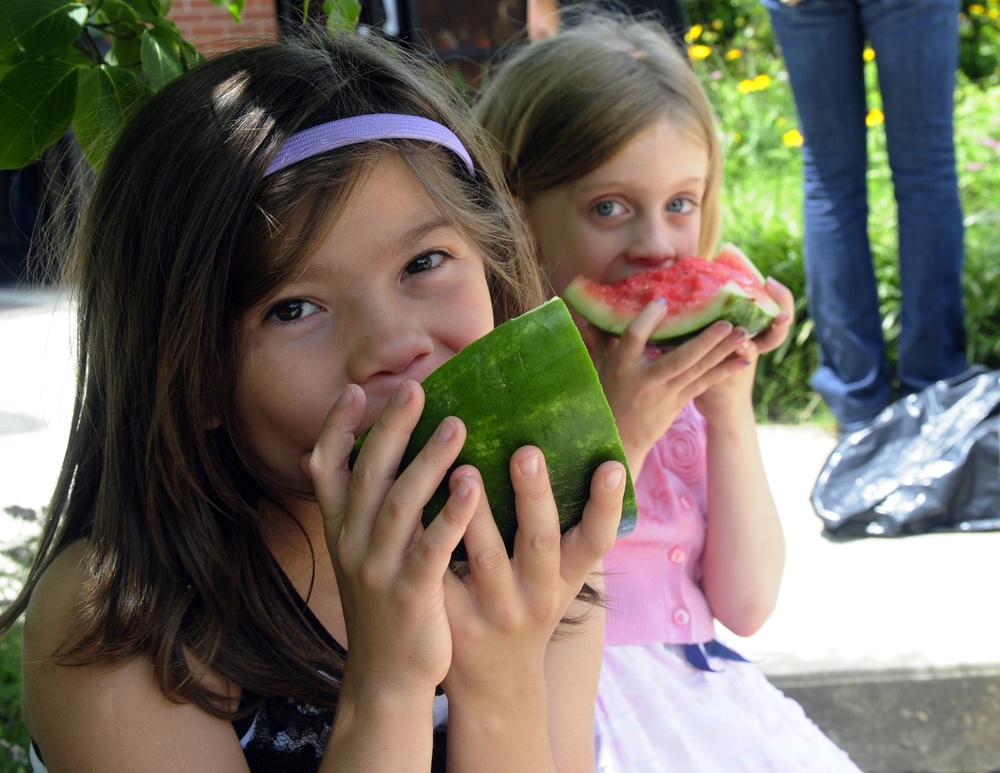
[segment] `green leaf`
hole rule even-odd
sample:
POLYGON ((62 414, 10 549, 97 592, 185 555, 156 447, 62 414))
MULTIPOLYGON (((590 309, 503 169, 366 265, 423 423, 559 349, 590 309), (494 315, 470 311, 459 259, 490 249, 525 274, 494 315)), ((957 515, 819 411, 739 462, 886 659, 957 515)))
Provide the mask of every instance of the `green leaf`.
POLYGON ((327 16, 327 29, 331 31, 344 30, 354 30, 360 17, 361 7, 358 0, 324 0, 323 9, 327 16))
POLYGON ((182 74, 185 68, 179 52, 179 35, 173 35, 167 30, 153 28, 143 35, 141 44, 142 58, 142 67, 154 92, 158 91, 175 78, 182 74))
POLYGON ((185 70, 189 69, 204 60, 204 58, 193 44, 188 41, 182 39, 180 43, 180 55, 185 70))
POLYGON ((96 169, 102 165, 113 140, 109 129, 101 118, 100 103, 100 88, 99 81, 102 76, 99 66, 82 70, 80 74, 76 105, 72 121, 74 133, 88 162, 96 169))
POLYGON ((97 170, 101 167, 110 149, 127 121, 138 107, 151 95, 151 90, 142 80, 139 73, 109 64, 87 70, 81 74, 76 110, 73 119, 73 128, 87 161, 97 170))
POLYGON ((121 3, 131 8, 137 15, 140 20, 149 23, 153 23, 160 19, 165 18, 166 14, 169 9, 169 2, 166 8, 163 7, 163 3, 158 0, 120 0, 121 3))
POLYGON ((86 72, 81 77, 76 111, 73 118, 73 127, 86 159, 96 170, 101 167, 111 147, 130 117, 151 95, 152 91, 136 72, 107 64, 86 72))
MULTIPOLYGON (((110 48, 104 58, 104 63, 137 69, 141 67, 141 56, 140 45, 142 35, 156 17, 151 20, 140 18, 140 14, 130 3, 123 0, 102 0, 99 11, 95 15, 94 23, 100 26, 110 43, 110 48)), ((94 32, 100 34, 97 29, 92 28, 94 32)))
POLYGON ((78 69, 61 61, 23 62, 9 69, 0 82, 0 115, 4 116, 3 129, 0 133, 0 169, 16 169, 41 158, 43 152, 60 138, 67 128, 73 115, 78 81, 78 69))
POLYGON ((243 9, 244 9, 246 0, 210 0, 213 4, 221 8, 225 8, 236 22, 240 22, 243 9))
POLYGON ((89 15, 89 8, 81 3, 64 0, 1 0, 0 5, 0 63, 12 64, 24 61, 57 57, 71 46, 82 30, 89 15))

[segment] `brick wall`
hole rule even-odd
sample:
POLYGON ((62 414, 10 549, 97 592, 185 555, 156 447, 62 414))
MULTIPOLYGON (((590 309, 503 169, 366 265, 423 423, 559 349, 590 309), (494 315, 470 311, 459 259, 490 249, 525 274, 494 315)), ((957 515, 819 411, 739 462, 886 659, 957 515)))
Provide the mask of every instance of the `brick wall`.
POLYGON ((276 39, 278 32, 276 0, 247 0, 241 15, 241 23, 236 23, 226 9, 218 6, 209 0, 174 0, 169 16, 179 27, 184 37, 195 45, 202 54, 208 54, 243 44, 276 39))

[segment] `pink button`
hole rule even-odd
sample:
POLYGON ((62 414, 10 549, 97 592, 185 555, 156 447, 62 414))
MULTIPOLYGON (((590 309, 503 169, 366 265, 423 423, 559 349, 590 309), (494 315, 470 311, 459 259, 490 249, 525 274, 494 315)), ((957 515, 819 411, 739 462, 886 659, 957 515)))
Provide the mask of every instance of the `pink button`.
POLYGON ((693 502, 690 496, 685 494, 680 497, 679 500, 680 505, 685 509, 691 509, 693 502))
POLYGON ((690 621, 690 615, 686 609, 681 608, 674 611, 672 618, 675 625, 680 626, 686 626, 690 621))
POLYGON ((670 549, 668 556, 670 562, 677 564, 683 563, 686 559, 686 551, 678 546, 670 549))

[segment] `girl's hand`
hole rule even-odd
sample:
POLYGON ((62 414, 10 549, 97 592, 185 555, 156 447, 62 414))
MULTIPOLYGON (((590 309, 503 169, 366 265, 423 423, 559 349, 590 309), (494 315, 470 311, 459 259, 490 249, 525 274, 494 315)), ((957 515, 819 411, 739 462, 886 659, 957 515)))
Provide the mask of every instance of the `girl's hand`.
POLYGON ((790 289, 771 277, 767 277, 765 288, 770 296, 779 304, 781 311, 766 330, 757 335, 754 339, 758 354, 763 354, 777 349, 786 339, 790 332, 795 310, 794 297, 790 289))
POLYGON ((446 675, 453 655, 445 603, 444 579, 453 553, 479 505, 481 487, 476 479, 460 482, 439 517, 425 530, 421 527, 421 512, 459 453, 466 435, 462 421, 448 417, 410 465, 396 478, 402 455, 423 408, 424 392, 416 381, 402 382, 371 430, 352 471, 347 467, 355 432, 366 402, 362 389, 350 384, 332 409, 309 462, 325 524, 325 532, 343 606, 349 650, 345 684, 352 676, 382 694, 423 695, 430 702, 435 688, 446 675))
MULTIPOLYGON (((513 555, 509 558, 485 497, 479 500, 477 510, 464 536, 469 559, 467 574, 450 577, 445 592, 453 644, 452 664, 443 686, 449 698, 449 763, 468 771, 474 758, 477 770, 488 769, 483 760, 490 757, 498 770, 547 770, 551 753, 544 660, 552 635, 587 578, 614 543, 621 514, 626 472, 619 462, 602 463, 592 478, 590 497, 580 523, 561 535, 557 510, 541 450, 530 446, 519 449, 512 457, 510 467, 518 518, 513 555)), ((452 486, 471 479, 481 489, 477 470, 462 466, 453 473, 452 486)), ((592 723, 593 694, 585 711, 586 721, 592 723)), ((592 653, 597 665, 600 658, 600 645, 592 653)))
POLYGON ((789 289, 772 278, 768 278, 765 288, 782 309, 770 326, 751 340, 746 338, 745 331, 737 330, 735 334, 744 336, 731 357, 734 366, 730 376, 719 380, 695 400, 696 406, 710 423, 731 420, 735 414, 745 413, 748 409, 752 413, 752 392, 757 362, 760 354, 777 349, 788 336, 794 314, 794 297, 789 289))
POLYGON ((620 433, 633 478, 637 478, 649 450, 666 431, 686 404, 733 373, 743 369, 746 365, 733 356, 745 338, 745 332, 736 331, 730 323, 722 321, 715 323, 695 337, 664 353, 649 350, 647 343, 654 330, 667 315, 666 303, 659 301, 649 304, 631 323, 621 337, 601 335, 592 349, 592 355, 620 433))

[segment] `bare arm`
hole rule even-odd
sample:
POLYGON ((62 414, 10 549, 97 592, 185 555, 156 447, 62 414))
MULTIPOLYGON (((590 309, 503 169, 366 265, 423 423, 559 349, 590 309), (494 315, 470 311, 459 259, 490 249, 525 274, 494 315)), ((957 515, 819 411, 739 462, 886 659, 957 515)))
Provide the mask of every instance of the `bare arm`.
POLYGON ((747 400, 744 406, 732 406, 732 420, 709 421, 707 449, 708 461, 708 526, 702 564, 703 574, 702 585, 715 617, 734 633, 743 636, 751 635, 770 617, 776 603, 784 566, 785 550, 783 534, 760 454, 752 407, 747 400))
MULTIPOLYGON (((562 773, 573 772, 592 773, 594 766, 594 714, 604 643, 604 608, 576 600, 567 613, 572 618, 580 617, 581 622, 567 628, 565 633, 558 633, 550 643, 545 658, 545 675, 548 688, 548 718, 551 741, 557 769, 562 773)), ((603 591, 603 578, 595 572, 588 580, 588 584, 599 592, 603 591)))
POLYGON ((695 402, 708 421, 707 457, 708 477, 708 526, 702 566, 703 574, 702 585, 715 617, 736 634, 747 636, 757 631, 770 616, 776 603, 784 568, 785 548, 783 533, 760 453, 752 399, 754 375, 759 354, 777 348, 787 338, 794 309, 794 300, 790 290, 770 278, 767 284, 768 292, 778 301, 782 311, 767 332, 740 347, 733 358, 744 366, 707 390, 695 402))
POLYGON ((526 10, 527 14, 527 27, 529 40, 533 42, 558 34, 559 24, 559 0, 527 0, 526 10))
MULTIPOLYGON (((244 773, 248 769, 232 724, 209 715, 193 704, 175 704, 163 696, 156 682, 151 659, 140 657, 115 665, 61 666, 50 659, 73 625, 73 608, 85 574, 80 563, 86 546, 81 542, 67 548, 46 572, 33 595, 25 620, 23 656, 23 712, 29 732, 39 745, 49 773, 98 773, 161 771, 244 773)), ((219 690, 226 685, 217 675, 208 677, 219 690)))

